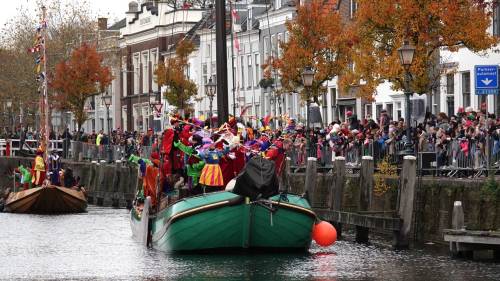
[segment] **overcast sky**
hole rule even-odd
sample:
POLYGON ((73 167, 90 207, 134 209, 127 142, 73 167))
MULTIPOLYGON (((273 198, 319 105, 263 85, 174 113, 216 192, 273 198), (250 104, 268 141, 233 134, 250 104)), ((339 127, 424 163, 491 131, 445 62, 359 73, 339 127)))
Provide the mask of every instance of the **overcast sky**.
MULTIPOLYGON (((128 9, 128 3, 131 0, 87 0, 90 4, 93 11, 100 17, 109 17, 108 23, 113 23, 115 19, 120 19, 125 17, 125 13, 128 9)), ((1 0, 0 17, 0 28, 2 28, 6 22, 17 14, 19 8, 28 6, 32 10, 36 9, 36 0, 1 0)), ((76 0, 62 0, 62 2, 73 2, 76 0)))

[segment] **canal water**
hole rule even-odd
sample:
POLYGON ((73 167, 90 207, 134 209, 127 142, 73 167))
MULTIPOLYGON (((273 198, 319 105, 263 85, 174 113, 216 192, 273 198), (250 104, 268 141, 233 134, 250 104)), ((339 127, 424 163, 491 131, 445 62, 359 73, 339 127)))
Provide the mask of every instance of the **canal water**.
POLYGON ((396 252, 382 247, 359 245, 352 242, 341 241, 328 248, 320 248, 314 245, 308 254, 249 254, 227 255, 170 255, 141 247, 132 240, 127 210, 90 207, 88 213, 75 215, 43 216, 0 213, 0 280, 182 280, 371 280, 402 280, 406 281, 419 280, 500 280, 500 265, 492 262, 453 260, 446 256, 416 250, 396 252))

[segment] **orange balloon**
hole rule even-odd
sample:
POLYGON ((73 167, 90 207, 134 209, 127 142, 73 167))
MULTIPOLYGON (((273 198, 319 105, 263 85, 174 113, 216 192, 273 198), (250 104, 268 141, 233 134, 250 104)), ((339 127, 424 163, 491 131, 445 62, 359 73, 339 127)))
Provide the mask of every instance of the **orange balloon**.
POLYGON ((322 221, 316 224, 315 224, 313 228, 313 232, 312 236, 315 242, 319 245, 325 247, 329 246, 335 243, 337 238, 337 232, 333 225, 328 222, 324 221, 322 221))

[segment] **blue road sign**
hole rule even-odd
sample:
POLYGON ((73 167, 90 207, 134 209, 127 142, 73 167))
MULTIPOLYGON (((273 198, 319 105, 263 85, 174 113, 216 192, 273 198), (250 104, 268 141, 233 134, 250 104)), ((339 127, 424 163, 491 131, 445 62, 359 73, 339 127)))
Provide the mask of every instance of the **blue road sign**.
POLYGON ((481 95, 498 94, 499 83, 498 70, 498 65, 475 65, 475 87, 477 95, 481 95))

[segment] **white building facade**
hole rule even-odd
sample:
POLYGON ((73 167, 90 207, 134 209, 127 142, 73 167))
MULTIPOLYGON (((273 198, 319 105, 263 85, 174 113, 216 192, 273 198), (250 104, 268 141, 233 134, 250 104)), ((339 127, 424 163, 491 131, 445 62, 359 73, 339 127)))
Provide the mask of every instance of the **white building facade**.
POLYGON ((161 130, 164 120, 153 120, 153 104, 160 100, 163 105, 162 112, 166 112, 170 107, 156 82, 154 72, 159 62, 163 62, 175 52, 175 45, 181 40, 188 36, 205 15, 205 10, 190 8, 192 9, 174 10, 168 3, 161 1, 155 3, 151 1, 146 1, 140 5, 132 1, 129 5, 129 10, 126 14, 126 24, 120 31, 119 45, 121 53, 121 75, 117 76, 120 82, 120 92, 122 104, 121 111, 121 123, 126 131, 145 131, 149 129, 161 130))

